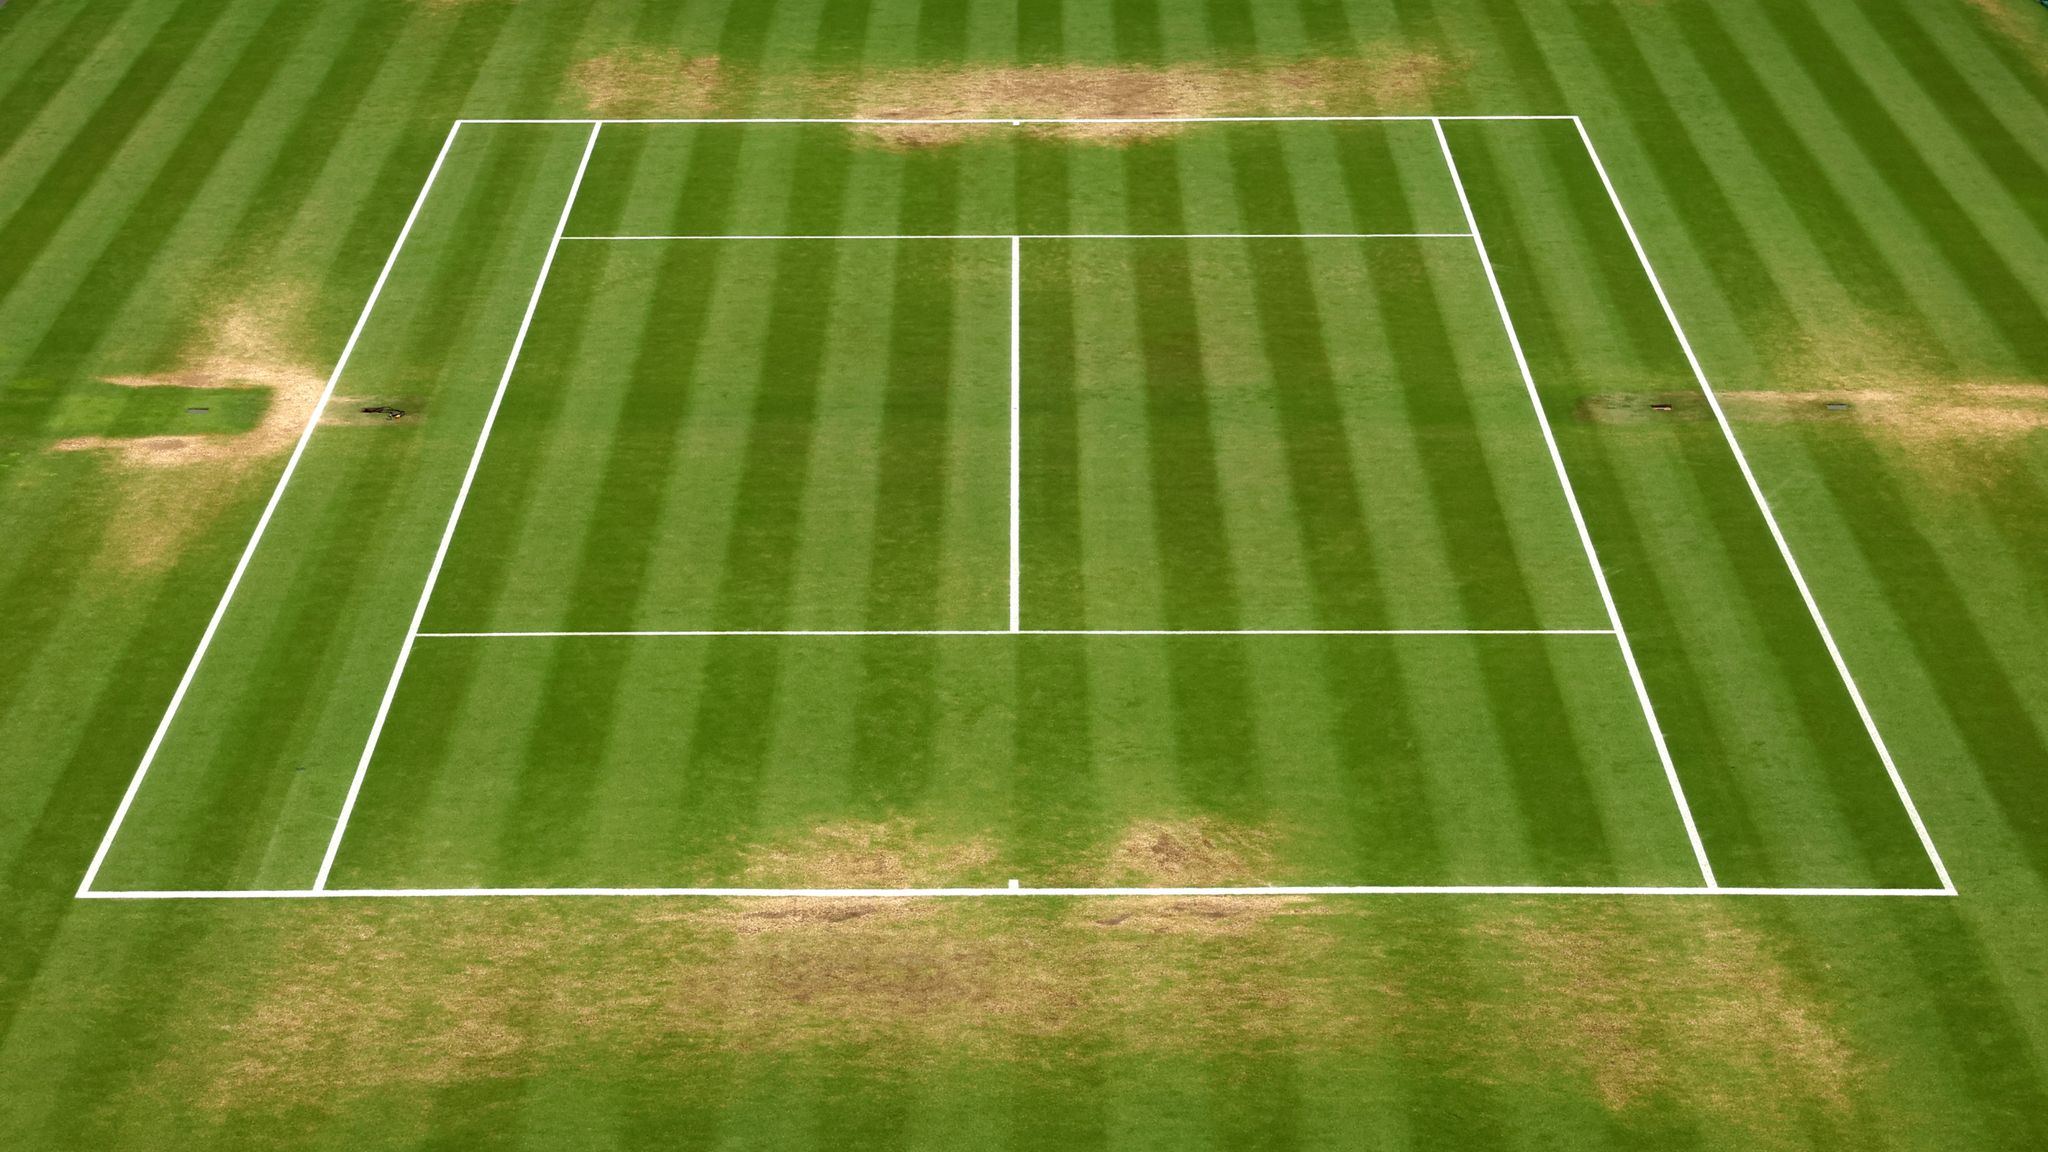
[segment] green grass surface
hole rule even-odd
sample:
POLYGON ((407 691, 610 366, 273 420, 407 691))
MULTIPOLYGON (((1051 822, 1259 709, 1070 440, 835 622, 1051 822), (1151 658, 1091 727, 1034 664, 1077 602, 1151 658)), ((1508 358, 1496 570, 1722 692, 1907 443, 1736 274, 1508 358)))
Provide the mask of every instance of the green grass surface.
MULTIPOLYGON (((0 1143, 8 1147, 2033 1148, 2048 1142, 2048 803, 2048 517, 2048 14, 2021 0, 1431 3, 547 3, 12 0, 0 27, 0 838, 0 1143), (1957 898, 1371 896, 1311 899, 80 901, 72 896, 453 118, 590 114, 638 114, 1577 113, 1591 133, 1958 886, 1957 898)), ((1697 866, 1612 636, 444 637, 435 632, 1006 628, 1008 608, 1010 233, 1463 232, 1459 198, 1427 123, 1199 126, 1132 135, 1009 129, 894 136, 832 126, 609 126, 598 138, 568 234, 995 234, 999 239, 563 242, 338 855, 332 886, 1697 884, 1697 866)), ((1455 239, 1023 240, 1019 280, 1021 622, 1026 629, 1605 629, 1608 620, 1474 247, 1455 239)), ((1726 885, 1931 887, 1938 882, 1574 128, 1560 121, 1445 125, 1555 441, 1719 880, 1726 885)), ((590 134, 582 125, 468 125, 460 133, 95 885, 100 889, 311 886, 590 134)))

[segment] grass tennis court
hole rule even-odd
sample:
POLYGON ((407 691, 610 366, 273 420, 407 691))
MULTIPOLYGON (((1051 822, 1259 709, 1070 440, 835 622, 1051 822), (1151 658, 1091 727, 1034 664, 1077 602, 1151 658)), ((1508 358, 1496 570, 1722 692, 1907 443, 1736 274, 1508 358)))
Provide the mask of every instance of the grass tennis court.
POLYGON ((1573 119, 1206 122, 1117 150, 951 125, 969 139, 930 155, 861 151, 862 124, 458 124, 334 390, 340 410, 401 406, 413 423, 318 427, 257 543, 88 886, 104 890, 1147 887, 1133 864, 1225 830, 1260 844, 1258 870, 1160 887, 1715 886, 1714 846, 1737 887, 1944 890, 1641 273, 1589 282, 1587 266, 1627 255, 1624 224, 1573 119), (1553 291, 1637 355, 1527 360, 1509 300, 1548 315, 1553 291), (1764 640, 1670 604, 1655 571, 1680 556, 1724 559, 1696 596, 1795 633, 1764 640), (896 884, 838 874, 806 849, 881 834, 924 845, 896 884), (509 347, 502 372, 464 372, 405 337, 453 316, 484 360, 509 347), (1530 254, 1518 221, 1571 214, 1587 243, 1621 251, 1530 254), (1804 721, 1767 734, 1762 765, 1726 753, 1736 716, 1777 713, 1804 721), (1644 545, 1635 508, 1693 499, 1678 537, 1644 545), (498 294, 475 271, 538 269, 496 318, 457 301, 498 294), (507 212, 482 182, 503 166, 533 173, 531 210, 507 212), (1405 843, 1416 810, 1441 804, 1461 815, 1440 845, 1405 843), (1600 543, 1646 554, 1608 591, 1600 543), (1639 610, 1648 670, 1639 669, 1620 605, 1639 610), (1680 673, 1745 677, 1718 700, 1680 673), (1581 510, 1571 461, 1601 481, 1581 510), (1683 788, 1712 793, 1703 830, 1683 788))
POLYGON ((0 539, 12 618, 0 632, 0 1134, 7 1147, 2028 1148, 2048 1139, 2042 983, 2048 519, 2048 14, 2011 2, 1354 4, 536 3, 15 0, 1 12, 0 147, 0 539))

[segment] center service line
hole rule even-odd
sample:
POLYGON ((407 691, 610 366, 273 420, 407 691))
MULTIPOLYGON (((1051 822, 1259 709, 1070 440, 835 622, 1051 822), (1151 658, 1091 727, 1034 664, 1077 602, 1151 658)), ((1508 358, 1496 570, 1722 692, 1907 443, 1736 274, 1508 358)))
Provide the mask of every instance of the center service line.
POLYGON ((1021 354, 1021 237, 1011 236, 1010 356, 1009 559, 1009 632, 1020 632, 1020 590, 1021 568, 1020 535, 1020 503, 1021 407, 1020 400, 1021 354))

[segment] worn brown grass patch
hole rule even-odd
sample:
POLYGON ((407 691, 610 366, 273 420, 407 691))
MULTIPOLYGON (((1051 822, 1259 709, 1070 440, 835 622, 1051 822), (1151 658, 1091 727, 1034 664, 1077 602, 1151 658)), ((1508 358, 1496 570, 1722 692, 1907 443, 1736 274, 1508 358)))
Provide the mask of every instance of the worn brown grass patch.
POLYGON ((137 387, 264 388, 271 394, 262 417, 252 429, 236 433, 131 437, 78 436, 54 443, 56 452, 104 452, 118 464, 117 505, 108 530, 112 563, 124 570, 155 570, 173 562, 184 546, 219 514, 251 467, 291 448, 326 386, 322 372, 295 356, 287 334, 302 310, 303 294, 277 290, 262 300, 233 304, 221 310, 184 366, 167 374, 107 376, 111 383, 137 387))
MULTIPOLYGON (((1436 87, 1457 70, 1443 55, 1434 52, 1386 50, 1360 59, 1314 59, 1255 68, 1189 64, 1162 67, 1077 65, 927 69, 882 72, 862 79, 854 91, 853 116, 879 118, 1119 118, 1232 115, 1364 113, 1425 107, 1436 87)), ((1183 131, 1186 126, 1167 123, 1030 125, 1035 134, 1102 143, 1120 143, 1183 131)), ((878 142, 897 148, 949 144, 1001 125, 865 125, 860 131, 878 142)))
POLYGON ((1543 1056, 1536 1069, 1574 1068, 1589 1080, 1596 1097, 1616 1112, 1657 1100, 1674 1101, 1760 1133, 1798 1131, 1801 1114, 1816 1110, 1835 1122, 1851 1111, 1851 1088, 1863 1070, 1846 1035, 1819 997, 1792 973, 1757 931, 1723 911, 1703 906, 1630 915, 1605 904, 1518 911, 1473 929, 1498 946, 1515 995, 1482 1005, 1475 1023, 1485 1040, 1543 1056))
POLYGON ((884 822, 842 821, 817 826, 801 837, 772 842, 755 848, 746 860, 745 877, 749 887, 830 887, 893 888, 970 884, 988 880, 985 871, 996 855, 984 837, 951 840, 926 834, 914 821, 900 818, 884 822))
POLYGON ((1273 836, 1269 831, 1208 818, 1171 821, 1141 820, 1131 825, 1114 846, 1103 882, 1104 886, 1203 887, 1255 885, 1266 883, 1273 865, 1273 836))
POLYGON ((2016 440, 2048 427, 2048 385, 2017 383, 1939 383, 1928 381, 1904 381, 1884 386, 1821 390, 1745 391, 1724 393, 1721 397, 1731 417, 1763 422, 1817 419, 1849 421, 1898 440, 1931 445, 1960 443, 1980 446, 2016 440), (1830 411, 1828 403, 1847 403, 1847 410, 1830 411))
POLYGON ((672 49, 630 48, 581 61, 572 68, 570 79, 588 111, 601 116, 626 117, 699 116, 714 110, 723 79, 717 56, 690 57, 672 49))
POLYGON ((1243 917, 1244 930, 1216 935, 1103 930, 1101 903, 986 900, 763 900, 643 903, 451 901, 328 911, 292 921, 262 970, 224 972, 194 998, 233 1009, 183 1053, 177 1072, 197 1078, 191 1094, 212 1109, 274 1106, 375 1094, 389 1087, 518 1074, 589 1051, 615 1056, 704 1048, 741 1055, 859 1047, 877 1059, 1004 1058, 1015 1039, 1107 1031, 1139 1049, 1182 1052, 1263 1035, 1314 1047, 1339 1045, 1377 1011, 1371 996, 1339 995, 1322 974, 1330 940, 1298 917, 1243 917))
POLYGON ((2032 63, 2036 70, 2048 76, 2048 33, 2041 32, 2037 13, 2009 0, 1968 0, 1969 4, 1979 12, 1995 33, 2012 41, 2022 49, 2022 55, 2032 63))

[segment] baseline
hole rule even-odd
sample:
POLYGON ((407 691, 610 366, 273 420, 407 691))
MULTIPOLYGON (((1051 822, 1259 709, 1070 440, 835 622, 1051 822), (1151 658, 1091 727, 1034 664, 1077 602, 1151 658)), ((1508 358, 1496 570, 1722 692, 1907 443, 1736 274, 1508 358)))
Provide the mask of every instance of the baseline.
POLYGON ((1955 891, 1937 888, 1807 888, 1654 886, 1428 885, 1302 885, 1246 887, 1021 887, 841 888, 645 887, 332 889, 103 891, 81 894, 81 898, 111 900, 359 899, 488 897, 515 898, 558 896, 592 897, 837 898, 1130 897, 1233 897, 1391 895, 1712 896, 1853 897, 1955 897, 1955 891))

